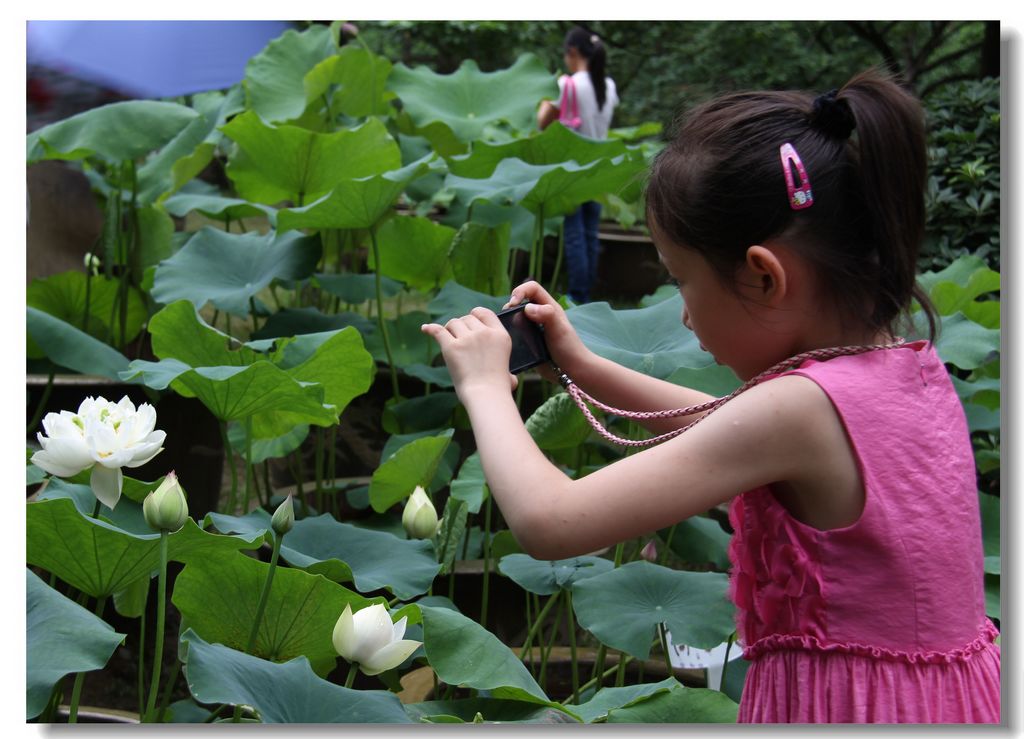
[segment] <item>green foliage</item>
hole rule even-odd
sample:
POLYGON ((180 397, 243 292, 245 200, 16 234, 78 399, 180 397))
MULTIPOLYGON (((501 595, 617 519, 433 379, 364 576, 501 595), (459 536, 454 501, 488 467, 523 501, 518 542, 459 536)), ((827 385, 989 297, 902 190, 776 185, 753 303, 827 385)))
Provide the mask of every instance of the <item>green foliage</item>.
POLYGON ((973 254, 982 258, 997 271, 1000 263, 1000 103, 999 80, 990 78, 947 87, 928 100, 929 148, 930 159, 927 197, 928 217, 928 237, 921 263, 923 269, 933 269, 948 264, 961 255, 973 254))

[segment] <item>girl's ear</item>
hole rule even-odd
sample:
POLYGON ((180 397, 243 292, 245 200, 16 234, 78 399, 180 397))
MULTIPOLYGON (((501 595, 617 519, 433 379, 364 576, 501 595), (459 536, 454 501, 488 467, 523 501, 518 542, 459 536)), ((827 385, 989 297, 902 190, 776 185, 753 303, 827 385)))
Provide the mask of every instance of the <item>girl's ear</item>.
POLYGON ((745 263, 748 279, 744 280, 756 294, 761 303, 772 306, 778 305, 786 297, 788 290, 786 270, 782 262, 773 250, 760 245, 755 245, 748 248, 745 263))

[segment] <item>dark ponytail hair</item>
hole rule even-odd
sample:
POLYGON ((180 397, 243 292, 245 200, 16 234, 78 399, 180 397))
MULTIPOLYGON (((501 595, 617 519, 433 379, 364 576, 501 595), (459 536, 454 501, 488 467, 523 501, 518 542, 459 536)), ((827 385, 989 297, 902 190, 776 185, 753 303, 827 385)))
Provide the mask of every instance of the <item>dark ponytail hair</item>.
POLYGON ((598 36, 577 25, 567 33, 564 42, 564 49, 575 48, 587 61, 588 72, 597 100, 598 110, 602 109, 606 99, 606 50, 604 44, 598 36))
POLYGON ((908 319, 913 297, 924 309, 934 338, 935 312, 915 281, 917 257, 925 227, 926 150, 924 116, 920 103, 889 76, 875 69, 855 75, 844 87, 815 97, 809 93, 768 91, 731 93, 700 105, 679 121, 672 141, 656 157, 646 191, 648 223, 675 244, 695 249, 704 256, 727 285, 733 285, 737 268, 744 262, 747 248, 781 236, 815 267, 823 295, 835 299, 845 322, 861 322, 871 329, 895 332, 901 319, 908 319), (780 157, 780 145, 792 144, 805 166, 814 204, 800 209, 791 208, 780 157))

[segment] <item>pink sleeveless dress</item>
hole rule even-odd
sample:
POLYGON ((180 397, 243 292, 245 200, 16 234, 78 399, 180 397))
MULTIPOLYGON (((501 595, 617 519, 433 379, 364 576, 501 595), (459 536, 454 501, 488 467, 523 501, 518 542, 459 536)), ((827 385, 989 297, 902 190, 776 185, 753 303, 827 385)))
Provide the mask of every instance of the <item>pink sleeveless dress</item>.
POLYGON ((974 460, 963 411, 943 364, 929 343, 918 341, 903 348, 808 362, 790 373, 809 377, 827 393, 844 424, 862 471, 866 495, 863 512, 855 524, 825 532, 796 521, 765 486, 742 494, 731 503, 731 595, 737 607, 738 632, 750 664, 739 709, 738 722, 976 723, 1000 721, 1000 649, 994 642, 999 633, 985 614, 981 533, 974 460))

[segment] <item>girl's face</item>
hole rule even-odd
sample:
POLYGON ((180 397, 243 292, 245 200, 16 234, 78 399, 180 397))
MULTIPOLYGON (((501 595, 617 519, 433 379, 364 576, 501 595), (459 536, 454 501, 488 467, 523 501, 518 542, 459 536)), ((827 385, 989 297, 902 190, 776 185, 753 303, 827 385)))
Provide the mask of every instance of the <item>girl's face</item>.
POLYGON ((742 274, 738 276, 739 292, 724 284, 707 260, 695 250, 673 245, 663 246, 656 240, 660 260, 676 282, 684 303, 681 322, 695 333, 703 348, 711 354, 717 363, 728 366, 743 380, 749 379, 771 364, 769 360, 778 350, 771 340, 772 332, 756 318, 757 306, 745 297, 742 274))

